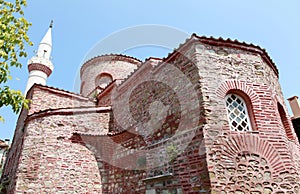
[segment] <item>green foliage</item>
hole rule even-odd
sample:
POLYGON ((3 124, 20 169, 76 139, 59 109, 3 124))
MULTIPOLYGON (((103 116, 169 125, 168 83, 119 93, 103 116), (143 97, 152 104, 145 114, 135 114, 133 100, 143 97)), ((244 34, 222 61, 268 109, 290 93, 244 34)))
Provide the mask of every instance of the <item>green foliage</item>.
MULTIPOLYGON (((11 90, 7 84, 8 80, 13 79, 10 75, 10 67, 17 67, 19 68, 23 65, 19 62, 19 58, 23 57, 27 57, 27 53, 25 51, 25 47, 28 43, 28 45, 32 46, 32 43, 29 39, 27 33, 28 29, 31 24, 24 17, 24 13, 22 9, 26 4, 26 0, 15 0, 15 3, 8 1, 0 0, 0 61, 0 108, 5 105, 6 106, 10 105, 15 113, 18 113, 22 107, 22 106, 27 107, 29 102, 23 95, 21 91, 11 90)), ((3 117, 0 115, 0 121, 3 121, 3 117)))
POLYGON ((171 144, 166 147, 166 151, 169 157, 169 160, 172 160, 176 158, 178 153, 178 151, 175 145, 171 144))
POLYGON ((137 161, 138 167, 143 168, 145 168, 146 164, 146 157, 144 156, 142 156, 138 158, 137 161))

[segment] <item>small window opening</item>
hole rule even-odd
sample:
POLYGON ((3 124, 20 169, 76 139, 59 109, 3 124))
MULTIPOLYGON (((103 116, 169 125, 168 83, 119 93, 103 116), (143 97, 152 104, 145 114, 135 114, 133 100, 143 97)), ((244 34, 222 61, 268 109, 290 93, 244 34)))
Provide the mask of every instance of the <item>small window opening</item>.
POLYGON ((100 86, 101 88, 105 88, 108 84, 112 82, 113 80, 112 76, 109 74, 103 73, 101 74, 96 78, 95 83, 96 86, 100 86))
POLYGON ((236 94, 231 93, 227 95, 225 99, 226 100, 226 104, 228 119, 231 131, 252 131, 252 129, 248 112, 246 104, 242 97, 236 94))

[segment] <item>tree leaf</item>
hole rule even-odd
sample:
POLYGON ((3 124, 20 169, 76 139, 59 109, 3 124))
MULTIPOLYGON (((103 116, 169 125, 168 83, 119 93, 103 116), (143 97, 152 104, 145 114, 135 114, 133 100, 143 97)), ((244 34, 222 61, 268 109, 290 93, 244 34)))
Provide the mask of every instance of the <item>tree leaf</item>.
MULTIPOLYGON (((24 17, 24 13, 22 9, 27 5, 26 0, 17 0, 13 3, 7 0, 0 0, 0 28, 1 32, 0 37, 0 84, 3 84, 12 79, 12 77, 10 74, 9 68, 13 66, 17 67, 21 67, 23 65, 19 62, 19 58, 28 56, 25 50, 25 45, 33 46, 33 44, 30 40, 27 34, 28 29, 31 25, 24 17)), ((25 98, 21 91, 11 89, 6 85, 0 88, 0 108, 4 106, 11 106, 13 111, 18 114, 22 107, 28 108, 29 100, 25 98)), ((4 121, 4 117, 0 116, 0 121, 4 121)))

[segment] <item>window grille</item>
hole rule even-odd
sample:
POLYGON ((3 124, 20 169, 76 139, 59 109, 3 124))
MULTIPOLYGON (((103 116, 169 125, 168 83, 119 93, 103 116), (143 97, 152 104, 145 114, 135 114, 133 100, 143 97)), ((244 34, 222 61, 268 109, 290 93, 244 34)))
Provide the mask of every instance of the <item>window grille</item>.
POLYGON ((239 96, 235 94, 231 93, 226 96, 226 101, 227 113, 230 127, 231 131, 251 131, 252 129, 250 124, 250 120, 245 101, 239 96))

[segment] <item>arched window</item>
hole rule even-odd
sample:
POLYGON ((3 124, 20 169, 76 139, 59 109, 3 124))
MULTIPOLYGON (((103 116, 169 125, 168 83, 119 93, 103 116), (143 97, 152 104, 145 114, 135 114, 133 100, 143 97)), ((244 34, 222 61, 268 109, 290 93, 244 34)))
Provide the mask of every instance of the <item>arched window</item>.
POLYGON ((113 79, 111 75, 107 73, 101 73, 101 74, 97 76, 95 80, 95 84, 96 86, 100 86, 101 88, 105 88, 107 85, 113 81, 113 79))
POLYGON ((280 103, 277 103, 277 106, 281 121, 282 124, 285 130, 286 134, 289 139, 294 139, 292 131, 289 123, 288 120, 286 113, 283 107, 280 103))
POLYGON ((225 98, 226 102, 226 106, 228 118, 229 123, 231 131, 252 131, 251 122, 248 112, 246 103, 245 102, 242 97, 234 93, 229 93, 225 98))

